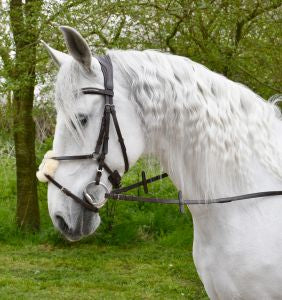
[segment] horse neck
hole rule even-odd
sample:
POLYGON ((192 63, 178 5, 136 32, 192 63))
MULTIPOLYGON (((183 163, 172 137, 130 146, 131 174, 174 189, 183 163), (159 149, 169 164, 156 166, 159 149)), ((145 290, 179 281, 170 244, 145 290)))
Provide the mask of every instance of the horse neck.
POLYGON ((120 62, 123 66, 126 81, 130 82, 128 88, 130 92, 129 97, 136 107, 144 128, 144 135, 147 140, 147 152, 151 153, 159 159, 163 168, 167 171, 178 189, 182 190, 185 197, 201 199, 229 196, 281 186, 281 180, 277 180, 272 171, 281 174, 275 167, 273 160, 279 156, 282 145, 277 145, 279 150, 277 154, 268 140, 277 141, 277 137, 272 134, 273 128, 277 122, 281 130, 281 122, 274 118, 274 114, 258 96, 248 89, 206 69, 202 66, 183 58, 152 52, 137 52, 132 54, 128 53, 120 53, 120 62), (272 170, 268 171, 266 167, 269 163, 272 170), (266 151, 261 156, 258 151, 266 151))

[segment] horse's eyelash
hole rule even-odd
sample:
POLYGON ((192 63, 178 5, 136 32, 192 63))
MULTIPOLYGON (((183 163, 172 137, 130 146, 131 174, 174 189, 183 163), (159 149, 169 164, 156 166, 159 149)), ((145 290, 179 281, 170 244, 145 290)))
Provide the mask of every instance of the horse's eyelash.
MULTIPOLYGON (((80 113, 81 114, 79 114, 75 116, 78 122, 82 127, 86 127, 87 124, 89 119, 88 115, 80 113)), ((70 122, 72 126, 75 129, 73 130, 77 130, 76 126, 72 120, 70 122)))
POLYGON ((76 117, 79 122, 82 126, 83 127, 85 127, 87 125, 89 117, 88 119, 88 115, 81 113, 79 113, 76 117))

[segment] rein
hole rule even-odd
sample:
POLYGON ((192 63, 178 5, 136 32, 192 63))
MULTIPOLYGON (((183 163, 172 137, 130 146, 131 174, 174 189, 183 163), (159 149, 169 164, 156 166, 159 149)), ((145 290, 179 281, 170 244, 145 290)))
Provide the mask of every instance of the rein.
POLYGON ((282 191, 272 191, 253 193, 245 194, 237 196, 220 198, 204 200, 194 200, 190 199, 184 200, 181 191, 178 192, 178 199, 156 198, 152 198, 136 196, 131 195, 117 194, 114 189, 113 192, 105 194, 105 198, 112 199, 118 201, 136 201, 153 203, 170 204, 178 204, 180 213, 184 213, 185 207, 184 205, 201 205, 220 204, 233 202, 243 200, 256 198, 260 198, 270 196, 282 196, 282 191))
MULTIPOLYGON (((164 173, 148 179, 146 179, 145 173, 146 172, 142 171, 142 181, 133 184, 128 186, 117 189, 115 189, 110 193, 105 193, 105 198, 117 201, 143 202, 152 203, 171 204, 175 204, 179 205, 179 209, 180 213, 184 213, 185 209, 185 205, 201 205, 220 204, 227 203, 249 199, 266 197, 271 196, 282 196, 282 191, 270 191, 254 193, 245 194, 237 196, 220 198, 204 200, 194 200, 190 199, 184 200, 181 191, 178 192, 178 199, 158 198, 153 198, 138 196, 121 194, 138 187, 143 186, 145 193, 148 193, 148 189, 147 185, 161 179, 168 177, 168 173, 164 173)), ((46 174, 44 175, 65 194, 87 209, 97 213, 99 212, 99 208, 83 200, 77 196, 72 193, 61 185, 50 176, 46 174)))
POLYGON ((105 100, 104 111, 101 122, 101 125, 94 153, 84 155, 62 156, 56 156, 50 158, 58 161, 77 160, 91 159, 97 161, 98 165, 95 180, 87 185, 83 193, 84 199, 79 197, 63 186, 50 175, 44 174, 46 178, 66 195, 87 209, 96 213, 98 212, 105 202, 101 203, 97 203, 90 193, 88 193, 88 187, 93 183, 100 185, 106 190, 105 199, 112 199, 118 201, 138 201, 154 203, 173 204, 178 204, 180 212, 184 214, 184 205, 200 205, 222 203, 227 203, 240 200, 270 196, 277 196, 282 195, 282 191, 271 191, 247 194, 231 197, 203 200, 184 200, 181 191, 178 192, 178 199, 150 198, 121 194, 143 185, 144 193, 148 193, 148 186, 146 185, 169 176, 166 173, 147 179, 144 170, 142 173, 142 181, 133 184, 125 187, 120 187, 121 177, 117 170, 113 171, 105 162, 106 155, 108 154, 108 146, 110 123, 110 118, 112 118, 113 122, 121 149, 124 161, 124 172, 128 172, 129 165, 126 148, 119 125, 116 114, 115 107, 113 103, 113 69, 110 57, 107 55, 102 57, 97 57, 104 77, 104 89, 92 87, 81 88, 82 94, 96 94, 103 95, 105 100), (104 169, 109 174, 108 178, 114 189, 111 193, 105 184, 100 181, 104 169))

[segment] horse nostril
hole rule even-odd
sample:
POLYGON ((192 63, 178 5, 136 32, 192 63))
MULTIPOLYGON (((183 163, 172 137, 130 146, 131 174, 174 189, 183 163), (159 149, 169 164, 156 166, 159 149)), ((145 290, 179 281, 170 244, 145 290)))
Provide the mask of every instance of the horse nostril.
POLYGON ((57 216, 55 217, 58 223, 58 228, 59 226, 60 230, 66 233, 71 231, 68 225, 65 221, 63 217, 59 215, 55 215, 57 216))

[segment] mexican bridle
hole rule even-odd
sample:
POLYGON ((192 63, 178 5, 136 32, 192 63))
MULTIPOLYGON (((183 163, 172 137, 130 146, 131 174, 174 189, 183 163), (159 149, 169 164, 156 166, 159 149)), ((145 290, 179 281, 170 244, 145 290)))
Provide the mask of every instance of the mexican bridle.
POLYGON ((154 203, 175 204, 179 204, 180 212, 184 213, 184 205, 225 203, 247 199, 282 195, 282 191, 271 191, 247 194, 231 197, 206 200, 183 200, 181 190, 178 194, 178 199, 148 198, 122 194, 122 193, 143 185, 144 193, 148 193, 148 184, 169 176, 166 173, 147 179, 144 170, 142 173, 142 181, 136 183, 126 187, 120 187, 121 177, 117 170, 113 170, 106 164, 105 160, 108 153, 108 147, 110 123, 111 116, 117 134, 124 161, 124 173, 128 172, 129 166, 126 148, 118 122, 115 109, 113 102, 114 91, 113 90, 113 69, 110 57, 106 55, 101 57, 96 57, 100 64, 104 79, 104 89, 90 87, 82 88, 81 91, 84 94, 96 94, 103 95, 105 100, 104 111, 101 122, 101 125, 94 153, 83 155, 59 156, 51 157, 51 159, 61 161, 90 159, 97 161, 98 165, 95 180, 89 183, 83 191, 84 199, 82 199, 63 186, 47 173, 43 175, 66 195, 87 209, 97 213, 101 207, 105 204, 106 199, 110 198, 114 200, 139 201, 154 203), (102 203, 95 203, 95 198, 89 193, 89 189, 93 184, 102 186, 106 190, 105 199, 102 203), (104 170, 109 174, 108 179, 114 189, 110 193, 105 183, 101 182, 101 177, 104 170))

